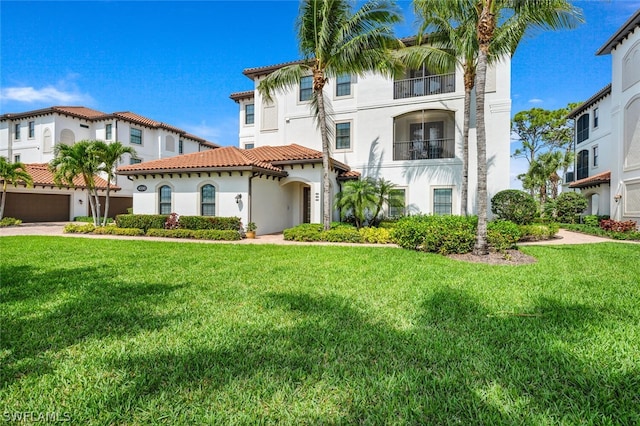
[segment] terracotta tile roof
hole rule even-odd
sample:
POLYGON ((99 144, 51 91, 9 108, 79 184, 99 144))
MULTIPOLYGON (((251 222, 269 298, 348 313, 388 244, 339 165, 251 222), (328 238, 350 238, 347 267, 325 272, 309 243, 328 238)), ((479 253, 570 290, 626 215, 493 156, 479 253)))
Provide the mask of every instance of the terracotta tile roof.
POLYGON ((303 60, 296 60, 287 62, 273 65, 259 67, 249 68, 243 70, 243 74, 252 79, 258 76, 268 74, 278 69, 291 65, 302 64, 306 62, 303 60))
POLYGON ((338 177, 339 180, 355 180, 360 178, 361 174, 360 172, 356 171, 346 171, 348 172, 341 173, 338 177))
MULTIPOLYGON (((281 176, 288 175, 280 166, 292 164, 317 163, 322 162, 322 153, 318 151, 295 144, 283 146, 265 146, 246 150, 242 150, 236 147, 225 147, 189 154, 120 167, 117 171, 120 174, 132 175, 137 174, 147 174, 151 172, 208 171, 213 169, 220 170, 246 170, 253 169, 265 171, 281 176)), ((348 166, 332 159, 333 167, 343 172, 351 170, 348 166)))
POLYGON ((273 174, 285 176, 287 174, 279 168, 267 162, 258 160, 247 155, 247 151, 234 147, 223 147, 217 149, 188 154, 157 160, 150 161, 118 168, 118 174, 145 174, 145 172, 194 171, 203 171, 213 169, 244 170, 256 169, 270 172, 273 174))
POLYGON ((235 92, 230 95, 229 98, 237 102, 242 99, 250 99, 254 98, 255 94, 253 90, 248 91, 236 92, 235 92))
POLYGON ((607 171, 575 181, 569 184, 569 188, 582 188, 599 185, 603 183, 610 183, 611 177, 611 171, 607 171))
MULTIPOLYGON (((53 176, 53 172, 51 172, 47 163, 33 163, 29 164, 25 164, 26 170, 32 177, 34 186, 46 186, 44 187, 56 186, 53 176)), ((78 188, 86 188, 86 184, 84 180, 81 176, 78 176, 73 179, 73 186, 67 185, 62 185, 63 188, 69 188, 73 187, 78 188)), ((98 189, 103 190, 107 189, 107 181, 99 176, 95 176, 96 185, 98 189)), ((111 185, 111 191, 119 191, 121 188, 115 185, 111 185)))
POLYGON ((126 120, 149 127, 154 128, 163 128, 181 134, 185 134, 185 131, 174 126, 161 122, 156 121, 132 112, 127 111, 125 112, 119 112, 113 113, 114 117, 126 120))
POLYGON ((9 119, 18 119, 28 117, 32 117, 57 113, 73 116, 79 118, 91 120, 109 116, 103 112, 80 106, 54 106, 52 107, 18 113, 11 113, 3 114, 0 119, 4 120, 9 119))

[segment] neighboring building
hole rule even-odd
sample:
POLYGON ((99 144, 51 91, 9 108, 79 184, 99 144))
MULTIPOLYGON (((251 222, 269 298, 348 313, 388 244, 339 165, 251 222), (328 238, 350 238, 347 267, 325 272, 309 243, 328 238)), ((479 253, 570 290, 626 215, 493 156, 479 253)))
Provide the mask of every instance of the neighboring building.
POLYGON ((590 200, 586 214, 610 215, 615 220, 634 220, 640 222, 640 9, 595 53, 599 55, 610 54, 612 59, 612 82, 571 112, 568 117, 575 120, 575 146, 576 162, 573 176, 568 176, 569 187, 581 192, 590 200))
MULTIPOLYGON (((263 77, 286 64, 272 66, 247 69, 243 73, 255 83, 252 91, 233 93, 230 97, 240 105, 239 147, 225 147, 208 152, 120 167, 118 173, 130 177, 138 190, 134 194, 134 213, 177 213, 183 215, 239 216, 244 224, 256 222, 259 234, 272 233, 306 222, 322 223, 322 159, 320 134, 310 111, 311 77, 303 77, 295 90, 277 94, 272 102, 265 102, 256 89, 263 77)), ((462 70, 436 76, 425 68, 408 72, 404 79, 394 80, 369 74, 364 77, 344 76, 329 81, 325 89, 325 97, 335 126, 330 183, 332 201, 345 180, 363 177, 383 178, 393 182, 404 195, 405 207, 389 213, 397 215, 412 213, 459 214, 462 173, 464 88, 462 70)), ((509 185, 510 99, 510 62, 507 58, 488 71, 486 99, 488 180, 489 198, 509 185)), ((471 209, 475 208, 477 179, 475 173, 475 117, 472 117, 469 192, 471 209)), ((338 211, 334 211, 333 220, 339 219, 338 211)))
MULTIPOLYGON (((37 164, 47 163, 54 158, 54 146, 61 143, 72 144, 80 140, 91 139, 103 140, 108 143, 118 141, 135 149, 137 153, 136 158, 123 158, 122 164, 136 163, 211 149, 219 146, 170 125, 149 119, 131 112, 119 112, 108 114, 81 106, 55 106, 49 108, 19 113, 8 113, 0 116, 0 155, 11 161, 19 161, 37 168, 40 174, 47 172, 37 164)), ((20 218, 24 221, 69 220, 76 216, 89 215, 86 191, 51 185, 42 186, 36 185, 32 190, 21 186, 17 188, 9 187, 13 201, 6 205, 15 204, 15 200, 34 207, 25 209, 19 206, 20 218), (37 206, 48 205, 54 200, 62 205, 49 209, 58 213, 44 216, 37 206)), ((133 184, 126 179, 117 179, 113 183, 121 189, 114 195, 110 208, 110 215, 125 212, 132 204, 133 184)), ((52 182, 52 176, 40 179, 44 182, 52 182)))
MULTIPOLYGON (((424 68, 407 72, 403 78, 395 80, 371 74, 364 77, 344 76, 329 80, 325 90, 325 100, 332 112, 334 137, 332 157, 367 177, 388 179, 404 192, 405 204, 404 213, 461 214, 460 196, 462 176, 464 89, 462 69, 438 76, 424 68)), ((291 63, 247 69, 243 72, 254 84, 254 90, 234 93, 229 96, 240 105, 239 145, 245 149, 296 144, 321 151, 321 137, 310 111, 311 76, 304 77, 296 89, 283 93, 276 93, 272 102, 265 102, 257 90, 260 81, 271 72, 291 63)), ((506 59, 488 70, 486 102, 488 177, 489 200, 496 192, 509 188, 510 152, 510 60, 506 59)), ((470 137, 469 210, 476 210, 476 140, 475 117, 471 119, 470 137)), ((312 202, 320 205, 322 198, 318 190, 313 192, 312 202)), ((332 185, 331 199, 341 188, 332 185)))

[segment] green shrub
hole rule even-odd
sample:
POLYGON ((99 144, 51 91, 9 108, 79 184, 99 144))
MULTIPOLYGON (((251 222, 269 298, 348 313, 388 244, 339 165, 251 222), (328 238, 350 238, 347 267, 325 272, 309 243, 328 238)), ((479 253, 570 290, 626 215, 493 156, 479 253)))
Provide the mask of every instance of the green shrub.
POLYGON ((489 245, 497 251, 501 252, 515 247, 516 243, 520 240, 521 232, 518 225, 509 221, 498 220, 488 223, 487 228, 487 238, 489 245))
POLYGON ((22 220, 10 217, 5 217, 0 220, 0 227, 16 226, 21 224, 22 220))
POLYGON ((559 229, 559 224, 554 222, 544 224, 519 225, 521 236, 519 241, 534 241, 547 240, 552 238, 558 233, 559 229))
POLYGON ((397 220, 386 219, 386 220, 381 221, 379 225, 378 224, 378 228, 391 229, 395 228, 397 223, 397 220))
POLYGON ((392 239, 399 245, 404 248, 444 254, 457 253, 466 253, 472 250, 475 239, 475 232, 477 225, 477 217, 416 215, 399 219, 396 226, 392 232, 392 239))
POLYGON ((368 228, 361 228, 359 231, 363 243, 384 244, 388 244, 392 242, 390 229, 382 228, 366 227, 368 228))
POLYGON ((322 231, 322 241, 335 242, 362 243, 362 238, 357 228, 350 226, 339 226, 328 231, 322 231))
POLYGON ((152 228, 146 231, 146 236, 153 237, 179 238, 193 238, 193 231, 184 229, 160 229, 152 228))
POLYGON ((577 216, 586 209, 588 202, 585 196, 579 193, 573 192, 562 192, 557 198, 555 203, 556 207, 556 215, 561 222, 570 223, 575 223, 577 216))
POLYGON ((498 219, 506 220, 518 224, 527 224, 532 222, 538 214, 538 210, 537 205, 533 197, 529 194, 520 190, 504 190, 497 193, 491 200, 491 212, 496 215, 498 219))
MULTIPOLYGON (((93 217, 89 216, 76 216, 78 217, 74 217, 74 221, 77 222, 93 223, 93 217)), ((111 218, 107 218, 107 223, 112 223, 115 221, 111 218)), ((101 222, 102 222, 103 218, 100 218, 101 222)))
POLYGON ((283 232, 284 239, 290 241, 310 242, 317 241, 322 241, 323 224, 309 224, 307 223, 298 225, 292 228, 286 229, 283 232))
POLYGON ((233 241, 242 239, 240 233, 236 230, 192 230, 193 238, 197 239, 210 240, 216 240, 233 241))
POLYGON ((164 229, 168 215, 127 215, 124 214, 116 216, 116 225, 121 228, 137 228, 142 229, 146 233, 150 229, 164 229))
POLYGON ((582 218, 582 222, 586 225, 589 226, 598 227, 599 225, 599 219, 597 215, 587 215, 582 218))
POLYGON ((242 227, 240 218, 236 217, 224 217, 202 216, 180 216, 179 223, 181 229, 200 230, 226 230, 237 231, 242 227))
POLYGON ((66 233, 80 233, 87 234, 91 233, 95 230, 95 226, 91 223, 89 224, 69 224, 65 225, 63 232, 66 233))
POLYGON ((562 227, 568 230, 575 231, 598 236, 610 238, 618 240, 640 240, 640 231, 615 232, 609 230, 605 230, 599 227, 593 227, 581 224, 563 224, 562 227))
POLYGON ((113 226, 106 226, 104 227, 96 227, 93 232, 94 234, 101 235, 111 235, 132 236, 143 236, 144 234, 143 230, 138 228, 120 228, 113 226))

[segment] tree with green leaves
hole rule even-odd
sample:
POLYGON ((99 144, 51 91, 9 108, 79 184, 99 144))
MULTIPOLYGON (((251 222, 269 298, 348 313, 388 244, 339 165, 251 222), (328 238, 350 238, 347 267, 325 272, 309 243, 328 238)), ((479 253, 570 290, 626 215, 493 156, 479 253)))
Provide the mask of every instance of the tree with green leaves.
POLYGON ((506 37, 515 43, 513 51, 526 31, 531 28, 536 29, 550 29, 573 28, 583 21, 580 11, 566 0, 458 0, 464 3, 473 3, 478 10, 477 31, 479 49, 476 78, 476 89, 477 97, 476 108, 477 126, 478 164, 478 187, 477 191, 478 209, 478 223, 476 241, 473 252, 477 255, 488 255, 487 230, 487 174, 485 104, 486 71, 492 44, 500 37, 506 37))
POLYGON ((33 181, 32 176, 28 173, 25 165, 21 162, 10 162, 4 157, 0 157, 0 180, 2 183, 2 199, 0 202, 0 219, 3 218, 7 195, 7 188, 9 184, 15 187, 20 183, 22 183, 29 187, 33 186, 33 181))
POLYGON ((345 182, 341 191, 336 196, 336 208, 341 210, 343 219, 349 214, 353 215, 356 227, 359 229, 364 226, 367 220, 367 213, 375 209, 378 203, 376 187, 375 182, 371 179, 362 179, 358 180, 353 180, 345 182))
POLYGON ((280 68, 266 76, 258 85, 258 91, 267 103, 275 92, 289 90, 297 85, 303 76, 312 76, 312 95, 310 105, 321 135, 323 159, 322 191, 323 195, 323 225, 325 230, 330 229, 331 217, 330 181, 329 177, 331 148, 330 137, 335 133, 332 128, 332 121, 323 91, 328 79, 344 75, 357 75, 363 77, 368 71, 387 76, 398 75, 403 69, 401 62, 391 54, 392 49, 402 47, 400 41, 394 36, 393 25, 401 21, 401 14, 394 2, 385 0, 372 0, 365 3, 356 11, 352 13, 351 2, 343 0, 302 0, 297 24, 298 44, 303 57, 301 62, 280 68))
POLYGON ((371 219, 376 223, 383 218, 379 217, 383 210, 385 205, 389 207, 401 208, 404 207, 404 199, 401 195, 401 193, 396 190, 396 185, 389 181, 381 178, 375 181, 374 186, 375 196, 377 200, 376 203, 376 207, 371 219))
POLYGON ((74 178, 78 177, 82 177, 89 196, 89 201, 94 225, 99 227, 100 221, 100 205, 98 193, 95 180, 96 174, 101 171, 102 160, 99 149, 97 149, 95 141, 91 140, 82 140, 72 145, 62 144, 56 145, 54 149, 54 157, 48 165, 54 175, 54 182, 59 186, 65 184, 75 188, 74 178))
POLYGON ((117 141, 108 144, 102 141, 94 141, 98 154, 99 159, 102 163, 99 170, 107 174, 107 187, 105 197, 105 204, 104 215, 102 225, 106 226, 107 222, 110 202, 110 196, 111 182, 113 181, 115 174, 115 170, 119 162, 126 153, 134 157, 137 155, 136 151, 130 147, 124 146, 121 142, 117 141))

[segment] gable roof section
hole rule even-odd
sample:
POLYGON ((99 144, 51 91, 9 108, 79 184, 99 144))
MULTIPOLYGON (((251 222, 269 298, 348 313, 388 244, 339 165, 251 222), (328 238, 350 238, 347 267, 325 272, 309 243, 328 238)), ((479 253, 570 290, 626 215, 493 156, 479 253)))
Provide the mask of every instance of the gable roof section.
MULTIPOLYGON (((29 164, 25 164, 26 170, 32 177, 34 186, 49 187, 56 187, 53 176, 54 176, 47 163, 33 163, 29 164)), ((84 189, 86 188, 86 184, 84 180, 81 176, 76 176, 73 180, 73 186, 64 184, 59 187, 64 188, 79 188, 84 189)), ((95 181, 97 189, 102 190, 107 190, 107 181, 99 176, 95 176, 95 181)), ((121 188, 115 185, 110 185, 111 191, 119 191, 121 188)))
POLYGON ((638 9, 620 28, 617 32, 612 35, 605 43, 596 53, 596 55, 602 55, 609 54, 626 38, 637 28, 640 26, 640 9, 638 9))
POLYGON ((11 113, 3 114, 0 119, 4 120, 9 119, 19 119, 29 117, 33 117, 52 114, 53 113, 57 113, 87 120, 92 120, 101 118, 108 115, 103 112, 80 106, 54 106, 52 107, 20 113, 11 113))
MULTIPOLYGON (((156 173, 181 172, 224 171, 254 171, 282 177, 289 175, 279 166, 299 164, 322 163, 322 152, 307 148, 296 144, 277 147, 267 146, 246 150, 242 150, 236 147, 224 147, 213 150, 205 151, 125 166, 118 168, 117 173, 123 175, 144 175, 156 173)), ((347 172, 351 169, 344 164, 332 159, 332 166, 342 172, 347 172)))
POLYGON ((604 183, 610 183, 611 177, 611 171, 607 171, 575 181, 569 184, 569 188, 585 188, 590 187, 597 186, 604 183))
POLYGON ((611 94, 611 83, 610 83, 577 107, 568 114, 567 117, 572 119, 577 117, 589 108, 594 105, 602 99, 611 94))
POLYGON ((236 102, 238 102, 243 99, 253 99, 255 96, 253 89, 248 91, 236 92, 232 93, 229 97, 236 102))

